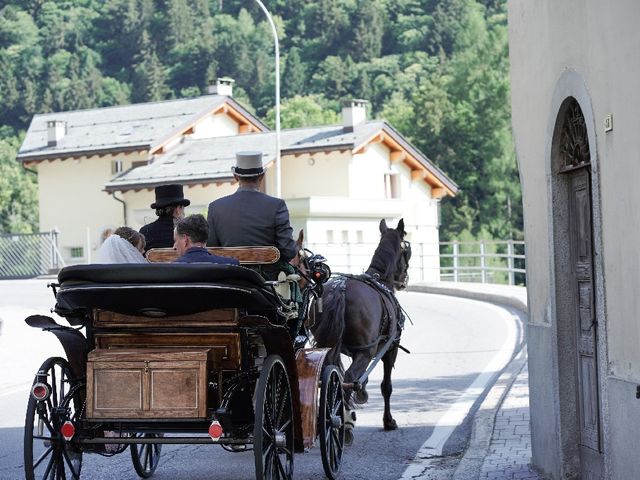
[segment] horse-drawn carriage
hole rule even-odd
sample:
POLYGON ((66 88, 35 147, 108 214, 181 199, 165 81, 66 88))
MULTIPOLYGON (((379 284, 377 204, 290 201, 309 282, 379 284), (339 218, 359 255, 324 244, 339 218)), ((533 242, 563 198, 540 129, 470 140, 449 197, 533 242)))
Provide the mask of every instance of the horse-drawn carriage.
MULTIPOLYGON (((68 358, 48 358, 38 370, 30 394, 26 417, 24 454, 26 479, 79 479, 84 452, 109 456, 129 450, 136 473, 143 478, 149 478, 157 468, 163 444, 217 444, 231 451, 254 450, 256 478, 291 479, 295 452, 301 452, 319 442, 324 470, 328 478, 335 478, 341 463, 344 442, 343 395, 341 373, 325 361, 328 349, 308 348, 296 333, 314 312, 328 269, 317 256, 308 260, 309 275, 302 293, 302 304, 277 292, 278 282, 267 281, 246 264, 274 263, 278 250, 265 247, 261 249, 237 249, 232 252, 244 266, 202 264, 82 265, 63 268, 53 289, 56 299, 55 312, 65 318, 70 326, 58 325, 52 318, 38 315, 25 319, 29 325, 56 334, 68 358)), ((291 284, 298 279, 290 275, 283 283, 291 284)))

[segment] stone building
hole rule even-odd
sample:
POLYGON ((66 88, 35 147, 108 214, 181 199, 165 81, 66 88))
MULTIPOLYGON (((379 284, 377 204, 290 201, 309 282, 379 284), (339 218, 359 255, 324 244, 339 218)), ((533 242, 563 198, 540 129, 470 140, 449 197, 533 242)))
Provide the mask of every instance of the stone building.
POLYGON ((640 264, 637 241, 640 236, 639 142, 640 118, 637 113, 640 97, 637 81, 640 75, 640 3, 634 0, 607 2, 596 0, 508 0, 513 126, 523 192, 528 280, 529 317, 528 340, 533 464, 552 479, 578 478, 630 480, 640 478, 640 465, 637 455, 640 436, 640 264))

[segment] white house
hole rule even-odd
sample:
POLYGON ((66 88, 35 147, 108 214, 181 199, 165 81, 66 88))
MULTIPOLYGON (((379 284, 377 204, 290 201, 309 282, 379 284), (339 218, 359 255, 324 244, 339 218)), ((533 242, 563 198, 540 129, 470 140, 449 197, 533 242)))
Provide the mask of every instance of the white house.
MULTIPOLYGON (((156 218, 150 206, 154 198, 154 186, 178 182, 185 185, 185 196, 192 201, 187 213, 206 213, 208 202, 236 190, 231 170, 237 151, 259 150, 264 152, 264 163, 267 168, 265 187, 267 193, 275 192, 275 134, 231 97, 230 83, 218 83, 216 94, 196 98, 98 109, 37 115, 33 119, 17 158, 27 167, 38 171, 40 203, 40 230, 59 229, 62 252, 69 263, 87 262, 100 244, 101 236, 106 229, 125 224, 137 229, 156 218)), ((423 154, 410 144, 390 125, 383 121, 366 121, 365 102, 355 101, 343 109, 343 124, 283 130, 281 134, 282 176, 282 194, 289 208, 294 229, 304 228, 307 240, 312 243, 364 243, 377 241, 379 220, 383 217, 392 222, 402 217, 409 227, 410 241, 430 243, 435 250, 430 258, 437 268, 438 204, 443 197, 456 195, 457 186, 423 154)))

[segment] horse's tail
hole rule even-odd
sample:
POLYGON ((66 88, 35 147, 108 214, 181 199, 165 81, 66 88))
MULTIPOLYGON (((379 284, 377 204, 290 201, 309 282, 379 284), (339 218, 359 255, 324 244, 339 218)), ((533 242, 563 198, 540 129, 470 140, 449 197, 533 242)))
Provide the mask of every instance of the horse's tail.
POLYGON ((345 325, 346 291, 346 278, 342 277, 330 281, 325 284, 322 299, 323 306, 322 311, 317 313, 315 324, 311 329, 315 339, 315 345, 318 347, 327 347, 332 349, 328 355, 328 360, 339 368, 342 373, 344 373, 344 368, 342 364, 340 356, 345 325))

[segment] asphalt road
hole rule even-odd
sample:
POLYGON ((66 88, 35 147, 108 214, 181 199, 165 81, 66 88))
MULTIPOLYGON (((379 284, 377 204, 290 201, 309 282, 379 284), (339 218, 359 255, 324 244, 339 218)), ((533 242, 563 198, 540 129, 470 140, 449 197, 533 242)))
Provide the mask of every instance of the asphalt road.
MULTIPOLYGON (((515 341, 516 331, 513 315, 503 309, 476 301, 421 293, 401 293, 398 297, 414 323, 407 322, 402 343, 412 354, 400 352, 393 377, 392 412, 400 428, 394 432, 384 432, 382 428, 383 403, 378 385, 382 377, 382 365, 371 373, 369 387, 370 401, 359 411, 354 444, 346 450, 340 477, 347 479, 399 479, 422 447, 429 443, 448 452, 462 449, 466 436, 465 423, 460 427, 467 411, 511 354, 515 341)), ((22 430, 28 387, 37 368, 48 356, 62 354, 53 335, 26 327, 22 319, 32 313, 47 314, 54 300, 43 279, 26 281, 0 281, 0 319, 3 323, 0 333, 0 480, 24 479, 22 467, 22 430)), ((153 478, 161 480, 253 479, 253 452, 229 453, 214 445, 186 446, 164 445, 159 467, 153 478)), ((132 467, 129 451, 111 458, 94 455, 83 456, 82 479, 128 480, 138 478, 132 467)), ((315 448, 295 457, 295 479, 324 478, 319 450, 315 448)))

